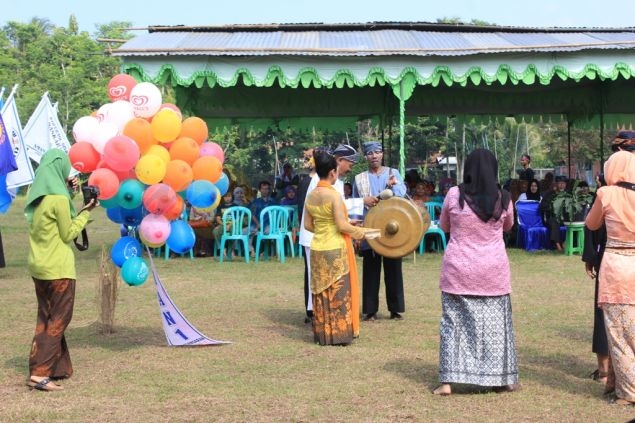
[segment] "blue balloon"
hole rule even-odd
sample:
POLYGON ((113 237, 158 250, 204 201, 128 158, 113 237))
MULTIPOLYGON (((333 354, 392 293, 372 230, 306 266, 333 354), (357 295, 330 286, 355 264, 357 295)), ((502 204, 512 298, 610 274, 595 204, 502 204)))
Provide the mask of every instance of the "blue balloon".
POLYGON ((191 183, 186 192, 187 200, 192 206, 202 208, 210 207, 215 202, 217 193, 215 186, 212 182, 205 180, 196 180, 191 183))
POLYGON ((144 214, 143 213, 144 209, 142 205, 138 207, 133 209, 120 208, 120 213, 122 221, 117 223, 122 223, 127 226, 138 226, 143 218, 144 214))
POLYGON ((229 179, 226 173, 222 172, 221 171, 221 176, 217 182, 215 184, 218 189, 220 192, 221 196, 224 196, 227 192, 229 188, 229 179))
POLYGON ((118 205, 126 209, 134 209, 138 207, 142 204, 143 194, 146 187, 143 183, 135 179, 126 179, 121 183, 116 196, 118 205))
POLYGON ((122 208, 118 206, 113 206, 115 207, 110 207, 106 209, 106 214, 109 219, 115 223, 121 224, 124 223, 124 222, 122 215, 121 216, 122 208))
POLYGON ((190 250, 194 245, 196 239, 194 231, 188 223, 182 220, 175 220, 170 223, 171 228, 170 233, 166 241, 167 246, 170 250, 180 254, 182 254, 190 250))
POLYGON ((149 273, 149 269, 147 264, 145 260, 138 256, 133 256, 126 260, 123 264, 121 268, 121 276, 125 283, 131 286, 137 286, 141 285, 145 282, 147 278, 149 273))
POLYGON ((142 254, 142 247, 139 241, 133 237, 129 236, 125 236, 117 240, 113 246, 111 250, 111 258, 114 263, 120 268, 129 258, 143 255, 142 254))

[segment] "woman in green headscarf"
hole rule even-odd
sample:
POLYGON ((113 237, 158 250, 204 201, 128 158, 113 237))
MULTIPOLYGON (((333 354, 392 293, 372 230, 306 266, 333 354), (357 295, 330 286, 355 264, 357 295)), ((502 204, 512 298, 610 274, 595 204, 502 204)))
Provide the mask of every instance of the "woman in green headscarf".
POLYGON ((44 154, 35 174, 35 179, 27 196, 25 213, 29 226, 29 237, 30 249, 28 257, 28 268, 34 282, 38 306, 37 322, 29 359, 30 378, 27 383, 31 388, 46 391, 60 390, 64 388, 52 381, 70 377, 73 371, 64 333, 72 318, 76 278, 74 254, 69 243, 79 235, 88 222, 91 210, 99 204, 95 198, 77 213, 73 205, 70 190, 78 188, 78 179, 69 177, 71 166, 67 153, 58 149, 51 149, 44 154))

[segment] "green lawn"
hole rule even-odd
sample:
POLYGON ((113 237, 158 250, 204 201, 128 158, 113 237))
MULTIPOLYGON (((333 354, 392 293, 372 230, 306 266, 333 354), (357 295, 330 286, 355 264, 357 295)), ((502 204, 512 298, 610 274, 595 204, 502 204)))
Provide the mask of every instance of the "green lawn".
POLYGON ((240 261, 220 263, 214 258, 156 260, 158 272, 174 302, 196 327, 211 338, 234 341, 229 345, 214 347, 167 347, 152 280, 139 287, 120 286, 113 335, 100 335, 96 299, 101 244, 112 244, 120 234, 117 225, 107 220, 102 209, 96 212, 89 230, 91 249, 77 253, 78 283, 74 319, 66 334, 76 372, 60 393, 31 392, 26 388, 27 358, 34 327, 36 308, 32 282, 25 267, 28 248, 26 225, 22 215, 23 199, 19 197, 8 213, 0 218, 6 265, 0 272, 0 317, 4 323, 0 341, 3 360, 0 387, 0 422, 86 422, 95 420, 107 422, 336 422, 506 422, 624 422, 635 417, 635 410, 611 405, 602 397, 602 386, 586 377, 596 366, 591 349, 593 282, 586 276, 579 256, 567 257, 550 252, 532 253, 509 249, 512 266, 514 319, 519 354, 522 391, 511 394, 460 391, 449 397, 435 397, 429 392, 437 383, 438 337, 440 298, 438 283, 442 254, 434 253, 404 259, 406 310, 404 321, 389 321, 383 299, 378 322, 362 322, 360 338, 348 347, 321 347, 313 344, 310 327, 303 323, 302 259, 287 259, 287 263, 265 262, 246 264, 240 261))

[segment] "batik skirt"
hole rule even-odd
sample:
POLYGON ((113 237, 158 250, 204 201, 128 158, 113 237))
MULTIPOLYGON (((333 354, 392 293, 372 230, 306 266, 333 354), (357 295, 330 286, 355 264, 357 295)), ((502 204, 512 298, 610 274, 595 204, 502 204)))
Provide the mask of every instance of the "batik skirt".
POLYGON ((615 393, 617 397, 628 401, 635 402, 635 305, 625 304, 616 304, 602 303, 612 365, 615 373, 615 393))
POLYGON ((440 328, 440 336, 439 379, 441 383, 459 383, 486 386, 504 386, 518 383, 518 366, 512 320, 512 309, 509 295, 488 297, 455 295, 442 292, 442 316, 440 328))
POLYGON ((345 345, 350 344, 353 340, 353 332, 351 302, 351 290, 349 277, 347 273, 328 288, 318 294, 313 294, 313 329, 315 342, 321 345, 345 345))

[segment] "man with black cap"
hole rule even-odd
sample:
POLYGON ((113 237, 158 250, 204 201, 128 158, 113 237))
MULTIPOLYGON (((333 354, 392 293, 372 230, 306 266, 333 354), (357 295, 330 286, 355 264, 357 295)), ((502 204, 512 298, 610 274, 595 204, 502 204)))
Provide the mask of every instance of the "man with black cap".
MULTIPOLYGON (((402 268, 402 259, 383 257, 372 250, 366 241, 362 241, 361 250, 363 258, 363 281, 362 308, 364 316, 363 321, 376 321, 379 304, 379 293, 381 268, 383 260, 387 307, 390 312, 390 318, 400 320, 405 309, 402 268)), ((363 143, 363 151, 370 169, 357 175, 353 187, 353 198, 363 198, 364 204, 364 213, 378 204, 380 192, 389 188, 395 196, 404 197, 406 193, 406 187, 397 169, 382 166, 383 156, 383 151, 381 143, 374 141, 363 143)))
POLYGON ((353 166, 359 161, 360 155, 352 146, 345 144, 339 144, 333 151, 333 155, 336 159, 337 165, 338 180, 334 184, 335 189, 344 197, 344 183, 342 178, 348 174, 353 166))

